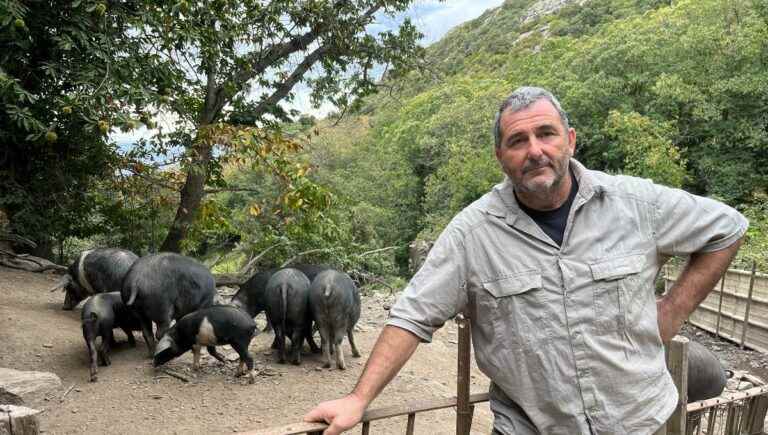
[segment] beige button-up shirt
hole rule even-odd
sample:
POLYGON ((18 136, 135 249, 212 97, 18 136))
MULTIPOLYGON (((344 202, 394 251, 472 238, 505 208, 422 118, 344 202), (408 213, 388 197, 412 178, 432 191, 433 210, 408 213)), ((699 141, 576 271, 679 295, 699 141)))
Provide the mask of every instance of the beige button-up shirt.
POLYGON ((392 308, 388 324, 407 329, 428 343, 437 328, 466 308, 471 316, 473 341, 478 367, 492 380, 491 405, 495 415, 494 428, 505 434, 651 434, 666 421, 677 403, 677 392, 665 366, 664 353, 658 330, 654 280, 666 256, 721 250, 736 242, 745 232, 749 223, 739 212, 721 203, 634 177, 614 176, 584 168, 578 161, 570 160, 579 188, 569 213, 562 246, 556 245, 518 205, 508 179, 460 212, 441 234, 424 264, 392 308))

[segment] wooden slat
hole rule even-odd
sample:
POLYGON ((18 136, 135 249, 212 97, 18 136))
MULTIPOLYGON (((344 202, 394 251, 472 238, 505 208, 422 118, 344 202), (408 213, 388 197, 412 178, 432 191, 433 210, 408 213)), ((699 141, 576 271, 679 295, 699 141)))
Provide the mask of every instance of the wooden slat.
POLYGON ((763 395, 768 395, 768 385, 756 387, 742 391, 731 393, 727 393, 722 396, 691 403, 687 405, 687 412, 694 412, 745 399, 751 397, 763 395))
POLYGON ((726 277, 725 273, 721 279, 721 283, 719 295, 718 308, 718 312, 716 326, 716 330, 715 335, 719 335, 721 319, 722 314, 722 310, 723 294, 726 277))
POLYGON ((754 286, 756 270, 756 261, 753 261, 752 273, 750 279, 749 289, 748 294, 747 303, 745 312, 740 346, 743 350, 747 332, 749 328, 749 318, 754 286))
MULTIPOLYGON (((365 413, 362 420, 365 429, 366 423, 377 420, 387 418, 407 415, 411 413, 416 413, 448 408, 455 407, 457 403, 456 397, 455 397, 428 400, 412 401, 403 404, 370 410, 365 413)), ((323 430, 329 426, 323 423, 296 423, 287 425, 249 431, 241 432, 241 434, 248 435, 286 435, 301 434, 313 431, 323 430)), ((486 391, 485 393, 470 394, 469 403, 472 404, 486 402, 490 399, 486 391)))
POLYGON ((406 431, 406 435, 414 435, 415 421, 416 414, 411 412, 408 416, 406 431))

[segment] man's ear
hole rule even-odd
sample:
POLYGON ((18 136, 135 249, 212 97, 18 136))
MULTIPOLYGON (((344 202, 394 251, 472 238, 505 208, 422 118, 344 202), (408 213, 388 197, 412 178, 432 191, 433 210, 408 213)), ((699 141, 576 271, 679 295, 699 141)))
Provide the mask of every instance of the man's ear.
POLYGON ((576 132, 574 128, 569 128, 568 133, 568 148, 570 152, 570 156, 572 157, 575 153, 576 147, 576 132))

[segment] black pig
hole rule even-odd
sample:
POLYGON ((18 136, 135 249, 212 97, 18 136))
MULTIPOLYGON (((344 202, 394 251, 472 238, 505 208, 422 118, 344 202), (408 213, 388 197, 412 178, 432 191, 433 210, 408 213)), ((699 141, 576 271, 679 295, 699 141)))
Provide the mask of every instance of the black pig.
POLYGON ((345 369, 346 367, 341 346, 345 333, 349 340, 353 356, 358 358, 360 354, 354 342, 353 329, 360 317, 361 309, 361 300, 359 291, 352 280, 347 274, 333 270, 327 270, 320 273, 311 283, 309 300, 314 319, 319 329, 321 338, 321 345, 326 362, 323 367, 331 367, 331 347, 335 354, 336 364, 339 369, 345 369))
POLYGON ((141 329, 139 319, 123 303, 119 292, 115 292, 103 293, 92 296, 86 301, 81 314, 82 330, 90 360, 90 378, 91 382, 97 381, 97 360, 102 365, 106 366, 110 365, 109 350, 114 341, 113 328, 121 328, 128 337, 128 342, 133 347, 137 346, 132 332, 141 329), (97 338, 102 342, 97 344, 97 338))
POLYGON ((161 253, 139 258, 126 275, 122 285, 121 295, 125 304, 136 312, 141 322, 143 334, 149 348, 150 357, 154 354, 155 338, 160 339, 168 329, 173 319, 178 319, 192 312, 212 305, 216 294, 214 277, 206 267, 195 260, 175 253, 161 253), (152 322, 157 323, 157 331, 153 337, 152 331, 152 322))
POLYGON ((281 364, 286 362, 286 337, 291 337, 291 362, 297 365, 301 363, 301 350, 304 338, 308 337, 311 342, 312 324, 311 312, 308 306, 309 300, 309 289, 310 283, 305 274, 296 269, 288 268, 277 271, 271 276, 267 284, 265 298, 267 315, 275 331, 275 341, 278 351, 278 359, 281 364))

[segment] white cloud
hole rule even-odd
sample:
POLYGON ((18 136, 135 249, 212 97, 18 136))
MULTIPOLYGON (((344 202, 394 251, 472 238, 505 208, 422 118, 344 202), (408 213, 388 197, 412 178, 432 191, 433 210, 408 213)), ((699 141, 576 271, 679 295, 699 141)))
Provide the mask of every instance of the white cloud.
POLYGON ((504 0, 458 0, 443 2, 439 2, 435 0, 423 0, 415 2, 408 14, 424 35, 423 44, 428 45, 438 40, 454 27, 462 23, 476 18, 488 9, 500 6, 504 0))

